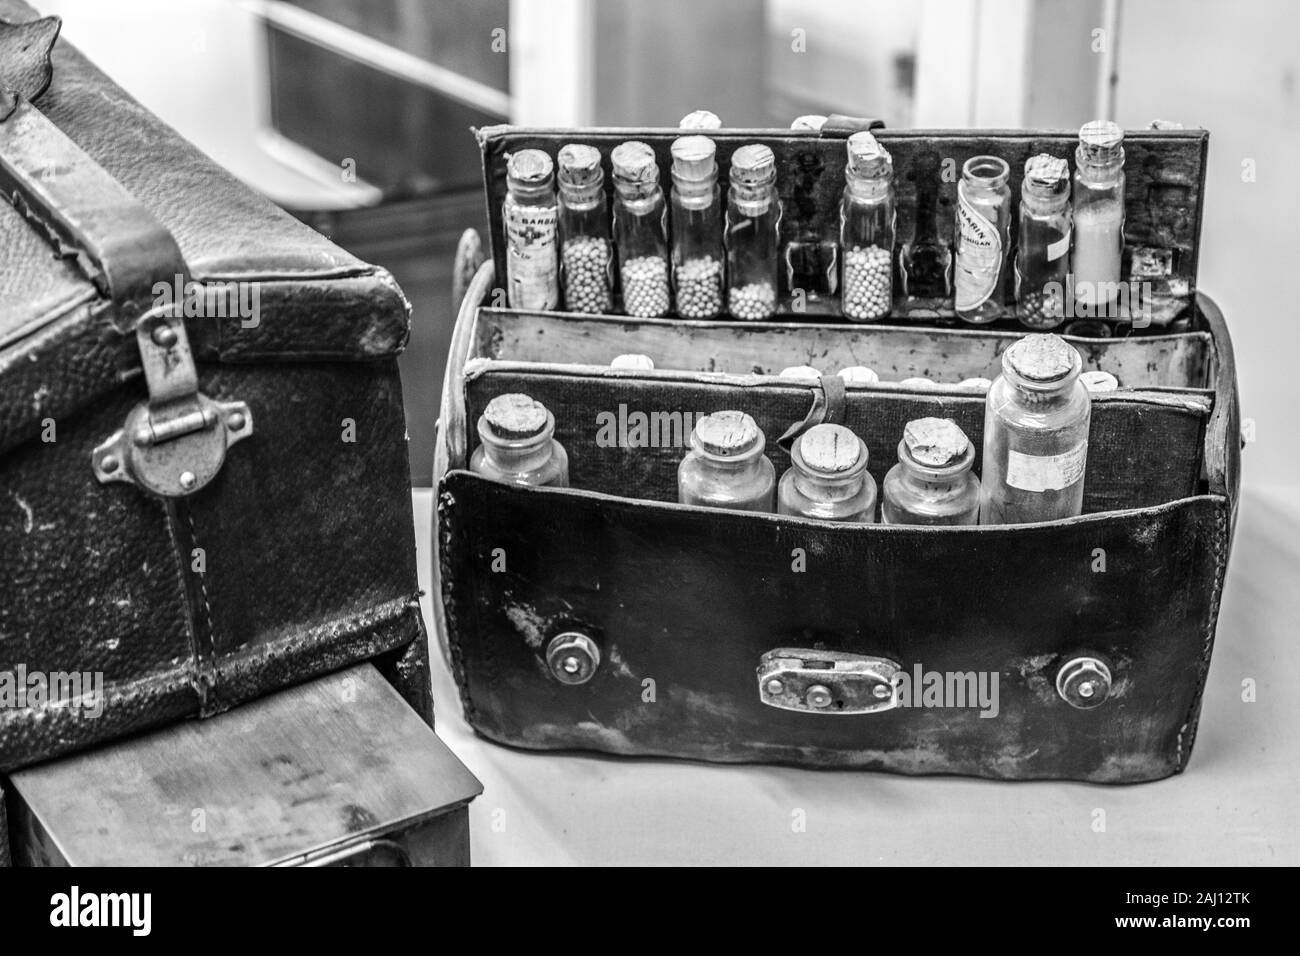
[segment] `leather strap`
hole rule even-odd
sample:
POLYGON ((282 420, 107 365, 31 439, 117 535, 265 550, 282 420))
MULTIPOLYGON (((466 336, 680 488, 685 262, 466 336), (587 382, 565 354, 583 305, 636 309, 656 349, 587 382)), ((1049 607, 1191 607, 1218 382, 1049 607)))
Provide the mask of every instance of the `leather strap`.
POLYGON ((818 385, 813 389, 813 403, 804 420, 790 426, 778 440, 778 445, 789 454, 795 440, 806 431, 821 423, 842 424, 845 418, 846 404, 846 388, 844 380, 838 375, 820 376, 818 385))
POLYGON ((847 138, 854 133, 865 130, 874 130, 886 128, 884 121, 877 118, 849 116, 842 114, 830 114, 821 128, 820 135, 826 138, 847 138))

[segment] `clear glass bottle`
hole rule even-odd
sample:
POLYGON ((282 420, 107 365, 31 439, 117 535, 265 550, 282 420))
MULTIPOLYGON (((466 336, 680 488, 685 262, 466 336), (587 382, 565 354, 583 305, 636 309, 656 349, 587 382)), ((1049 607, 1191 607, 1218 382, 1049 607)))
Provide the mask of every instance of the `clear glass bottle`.
POLYGON ((691 448, 678 468, 679 499, 680 503, 745 511, 771 513, 774 506, 775 468, 764 454, 765 437, 751 416, 739 411, 730 410, 713 413, 698 419, 690 439, 691 448))
POLYGON ((1105 121, 1091 121, 1080 129, 1073 186, 1074 237, 1073 261, 1074 298, 1082 315, 1098 318, 1118 318, 1117 302, 1123 247, 1125 185, 1123 131, 1116 123, 1105 121))
POLYGON ((877 484, 867 470, 869 454, 865 443, 847 427, 831 424, 821 424, 812 427, 797 438, 791 447, 791 467, 783 474, 778 489, 778 513, 830 521, 874 523, 877 497, 877 484))
POLYGON ((1015 524, 1048 521, 1079 515, 1082 510, 1092 398, 1079 376, 1082 363, 1078 350, 1055 334, 1032 334, 1012 344, 1002 355, 1002 371, 989 390, 986 401, 982 463, 981 524, 1015 524))
POLYGON ((727 258, 728 310, 735 319, 754 321, 768 319, 776 312, 781 212, 781 203, 777 197, 775 156, 769 147, 762 145, 746 145, 735 150, 731 158, 725 234, 727 258))
MULTIPOLYGON (((784 225, 787 235, 782 247, 781 256, 793 312, 826 312, 817 305, 839 293, 839 249, 840 227, 837 217, 819 214, 819 198, 823 189, 822 176, 825 160, 815 147, 796 151, 792 167, 786 174, 789 182, 783 184, 787 197, 783 204, 783 214, 789 220, 784 225)), ((818 129, 825 118, 810 115, 797 118, 790 128, 810 132, 818 129)))
POLYGON ((612 248, 600 151, 591 146, 570 144, 562 147, 558 155, 558 210, 561 280, 566 310, 583 313, 608 313, 612 306, 612 248))
POLYGON ((666 316, 671 308, 666 202, 659 180, 659 169, 652 148, 643 142, 631 141, 616 146, 611 155, 615 192, 613 218, 623 304, 625 314, 647 318, 666 316))
POLYGON ((955 257, 954 306, 959 317, 973 324, 986 324, 1002 317, 1005 311, 1008 290, 1011 208, 1008 165, 1003 159, 993 156, 975 156, 965 162, 958 188, 958 204, 955 227, 957 248, 955 257))
POLYGON ((689 319, 713 319, 722 311, 724 277, 723 218, 718 184, 714 142, 707 137, 697 135, 678 138, 671 146, 673 159, 671 201, 672 278, 677 315, 689 319))
POLYGON ((1053 329, 1063 323, 1069 268, 1069 250, 1071 238, 1071 211, 1069 201, 1069 173, 1067 161, 1047 154, 1038 154, 1026 161, 1022 184, 1015 272, 1017 315, 1022 325, 1038 331, 1053 329))
POLYGON ((884 524, 905 525, 977 525, 979 520, 980 500, 980 483, 972 471, 975 454, 974 446, 953 420, 929 417, 908 422, 898 447, 898 461, 886 475, 883 484, 881 520, 884 524))
POLYGON ((841 234, 840 239, 842 267, 841 289, 843 314, 854 321, 872 321, 888 316, 892 306, 893 249, 895 238, 895 199, 892 158, 869 131, 859 131, 850 136, 847 142, 847 163, 845 171, 845 187, 841 203, 841 234))
POLYGON ((554 416, 542 404, 523 394, 513 393, 498 396, 490 401, 478 421, 477 428, 481 443, 471 456, 470 470, 485 477, 508 483, 529 486, 568 487, 568 456, 562 445, 553 438, 555 427, 554 416))
POLYGON ((507 301, 512 308, 536 310, 555 310, 559 302, 558 259, 558 214, 552 160, 544 151, 526 148, 507 157, 507 192, 502 211, 507 243, 506 256, 507 301))
POLYGON ((932 317, 936 313, 951 309, 953 300, 953 256, 948 228, 951 224, 951 217, 942 215, 939 188, 942 158, 936 152, 923 152, 916 160, 916 215, 912 237, 901 245, 899 257, 899 274, 904 307, 909 315, 932 317))

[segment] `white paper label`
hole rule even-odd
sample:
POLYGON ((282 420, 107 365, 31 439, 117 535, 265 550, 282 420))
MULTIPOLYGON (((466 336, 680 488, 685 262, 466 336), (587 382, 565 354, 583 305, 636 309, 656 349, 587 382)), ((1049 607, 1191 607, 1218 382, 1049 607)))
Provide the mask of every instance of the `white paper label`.
POLYGON ((995 289, 1001 270, 1004 249, 1002 238, 995 224, 980 212, 966 197, 964 183, 958 183, 958 243, 955 276, 955 308, 962 312, 973 310, 989 299, 995 289))
POLYGON ((1025 491, 1035 492, 1058 491, 1069 487, 1082 479, 1085 472, 1087 445, 1086 440, 1063 454, 1048 456, 1033 456, 1010 450, 1005 480, 1009 486, 1025 491))
POLYGON ((1048 245, 1046 251, 1046 255, 1047 261, 1051 262, 1059 259, 1065 255, 1069 250, 1071 238, 1071 231, 1068 229, 1062 238, 1048 245))
POLYGON ((515 308, 542 310, 556 309, 558 302, 557 208, 553 206, 523 206, 507 203, 505 207, 505 224, 507 235, 508 296, 510 305, 515 308))

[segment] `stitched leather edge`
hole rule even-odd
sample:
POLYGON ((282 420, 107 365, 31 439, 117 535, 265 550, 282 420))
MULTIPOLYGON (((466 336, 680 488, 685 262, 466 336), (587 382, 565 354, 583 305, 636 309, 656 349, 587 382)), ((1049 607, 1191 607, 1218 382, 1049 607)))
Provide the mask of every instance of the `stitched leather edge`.
POLYGON ((1207 683, 1226 573, 1226 556, 1228 548, 1228 521, 1229 501, 1221 496, 1216 496, 1215 529, 1213 544, 1215 566, 1210 605, 1207 615, 1203 647, 1196 689, 1185 718, 1178 732, 1176 747, 1175 772, 1180 773, 1184 770, 1190 758, 1199 724, 1204 691, 1207 683))
MULTIPOLYGON (((448 481, 445 475, 438 489, 438 517, 440 577, 444 610, 444 623, 446 628, 453 675, 457 687, 466 721, 477 729, 478 718, 470 693, 468 678, 460 642, 459 608, 451 553, 454 545, 451 513, 456 504, 455 497, 447 487, 448 481)), ((468 578, 472 589, 474 575, 469 573, 468 578)))

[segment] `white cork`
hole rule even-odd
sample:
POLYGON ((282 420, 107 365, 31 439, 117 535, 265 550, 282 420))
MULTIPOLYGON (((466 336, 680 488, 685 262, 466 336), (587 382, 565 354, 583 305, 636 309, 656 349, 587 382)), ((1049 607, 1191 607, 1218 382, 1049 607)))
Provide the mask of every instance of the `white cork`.
POLYGON ((1119 386, 1117 378, 1111 373, 1101 370, 1092 370, 1080 374, 1079 379, 1091 393, 1108 392, 1116 390, 1119 386))
POLYGON ((1063 378, 1079 359, 1077 351, 1061 337, 1050 333, 1028 335, 1012 344, 1006 352, 1006 360, 1017 374, 1031 381, 1048 382, 1063 378))
POLYGON ((852 366, 839 370, 838 375, 849 385, 867 385, 879 382, 879 376, 873 369, 863 366, 852 366))
POLYGON ((813 470, 827 474, 838 474, 852 469, 864 457, 865 447, 854 433, 844 426, 832 424, 820 424, 811 428, 799 437, 799 454, 805 465, 813 470))
POLYGON ((705 451, 720 456, 736 456, 750 450, 763 439, 762 433, 753 418, 744 412, 733 410, 726 410, 707 415, 699 419, 695 427, 695 437, 705 451))
POLYGON ((649 356, 633 353, 617 355, 610 363, 610 367, 615 369, 654 370, 655 366, 653 361, 649 356))
POLYGON ((942 468, 960 459, 966 452, 970 444, 969 439, 953 420, 928 417, 908 422, 904 429, 903 442, 913 460, 926 467, 942 468))
POLYGON ((509 393, 492 398, 485 409, 484 416, 491 431, 498 437, 504 439, 522 439, 536 436, 544 430, 548 417, 547 409, 540 403, 525 394, 509 393))

